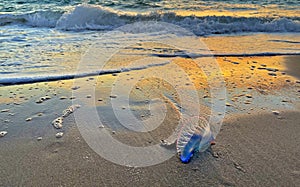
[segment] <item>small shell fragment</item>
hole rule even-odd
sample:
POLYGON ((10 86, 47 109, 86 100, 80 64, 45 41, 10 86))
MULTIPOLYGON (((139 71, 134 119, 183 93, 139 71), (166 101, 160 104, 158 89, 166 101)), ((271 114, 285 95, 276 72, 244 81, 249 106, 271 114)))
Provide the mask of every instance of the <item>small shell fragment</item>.
POLYGON ((104 128, 105 126, 104 125, 100 125, 99 128, 104 128))
POLYGON ((61 129, 62 128, 63 118, 64 117, 60 117, 56 118, 56 119, 52 121, 52 125, 57 129, 61 129))
POLYGON ((62 96, 58 99, 63 100, 68 98, 69 97, 63 96, 62 96))
POLYGON ((11 110, 9 109, 4 109, 0 111, 1 113, 8 112, 11 110))
POLYGON ((52 98, 49 96, 46 96, 42 97, 36 101, 37 104, 44 103, 42 102, 50 99, 52 98))
POLYGON ((0 131, 0 137, 4 137, 8 132, 6 131, 0 131))
POLYGON ((59 132, 57 133, 56 134, 56 138, 61 138, 62 137, 64 133, 63 132, 59 132))
POLYGON ((81 107, 80 105, 73 105, 67 108, 67 109, 63 111, 62 117, 66 117, 70 115, 72 113, 77 109, 81 107))
POLYGON ((275 110, 271 112, 275 115, 279 115, 281 113, 277 110, 275 110))
POLYGON ((32 118, 27 118, 25 119, 27 122, 32 120, 32 118))
POLYGON ((35 103, 39 104, 43 102, 43 100, 40 99, 35 101, 37 102, 35 103))

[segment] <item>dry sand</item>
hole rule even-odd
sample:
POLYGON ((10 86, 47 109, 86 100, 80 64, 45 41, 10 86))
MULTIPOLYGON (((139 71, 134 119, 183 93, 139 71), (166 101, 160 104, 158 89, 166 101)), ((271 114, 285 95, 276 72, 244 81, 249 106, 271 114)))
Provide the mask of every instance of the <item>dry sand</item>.
MULTIPOLYGON (((217 144, 204 153, 196 155, 189 164, 182 164, 176 156, 158 165, 142 168, 120 166, 104 159, 93 151, 82 138, 72 115, 65 119, 63 130, 57 130, 52 127, 51 121, 60 115, 62 110, 71 105, 71 94, 72 80, 24 85, 1 87, 0 109, 10 109, 0 113, 0 131, 5 129, 9 133, 0 139, 0 186, 297 186, 300 182, 300 151, 299 147, 300 139, 299 135, 300 129, 300 84, 296 82, 300 71, 291 71, 299 67, 299 57, 256 57, 238 58, 231 58, 219 58, 218 61, 223 71, 228 91, 227 98, 228 106, 222 129, 217 137, 217 144), (52 98, 41 103, 35 103, 39 98, 48 95, 52 98), (262 69, 266 66, 268 68, 276 68, 276 76, 268 74, 273 71, 262 69), (55 138, 55 132, 64 132, 64 136, 59 139, 55 138), (278 110, 281 114, 273 115, 272 110, 278 110), (37 137, 44 137, 38 142, 37 137), (27 117, 32 119, 26 122, 27 117), (293 77, 284 73, 290 73, 293 77)), ((98 78, 95 98, 86 98, 88 106, 96 105, 98 110, 105 114, 108 124, 114 121, 109 103, 110 86, 116 76, 106 75, 98 78)), ((172 128, 178 117, 174 107, 168 107, 168 114, 165 122, 166 126, 154 132, 145 134, 141 137, 129 132, 124 133, 119 129, 114 129, 119 139, 133 144, 139 141, 151 144, 157 143, 165 134, 168 128, 172 128), (154 138, 149 143, 149 137, 154 138)), ((208 94, 202 92, 206 85, 200 79, 194 79, 194 83, 198 85, 199 94, 208 94)), ((132 91, 132 96, 138 100, 144 99, 138 94, 141 90, 132 91)), ((138 114, 148 114, 141 106, 135 106, 138 114)), ((201 104, 205 108, 209 106, 209 95, 201 104)), ((155 81, 151 81, 140 86, 147 86, 146 92, 155 81)), ((172 94, 172 89, 165 87, 163 91, 172 94)), ((147 96, 151 98, 156 91, 152 89, 147 96)), ((180 58, 178 63, 189 60, 180 58)), ((191 77, 195 73, 191 67, 191 77)), ((136 76, 131 72, 129 76, 136 76)), ((84 89, 84 84, 79 89, 84 89)))

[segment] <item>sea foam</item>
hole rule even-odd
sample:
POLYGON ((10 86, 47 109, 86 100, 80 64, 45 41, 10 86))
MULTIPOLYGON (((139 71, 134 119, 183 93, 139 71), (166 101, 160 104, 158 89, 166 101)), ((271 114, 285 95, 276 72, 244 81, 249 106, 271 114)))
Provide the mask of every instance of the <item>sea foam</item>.
POLYGON ((41 11, 22 14, 4 14, 0 15, 0 25, 14 24, 18 24, 36 27, 48 27, 66 30, 78 31, 79 30, 111 30, 134 22, 143 21, 158 21, 170 23, 180 26, 191 31, 196 35, 225 34, 247 32, 300 32, 300 17, 283 17, 279 18, 265 17, 243 17, 221 16, 205 16, 199 17, 191 15, 192 16, 186 16, 178 15, 174 12, 151 12, 142 14, 123 12, 100 6, 92 5, 78 5, 66 12, 52 11, 41 11))

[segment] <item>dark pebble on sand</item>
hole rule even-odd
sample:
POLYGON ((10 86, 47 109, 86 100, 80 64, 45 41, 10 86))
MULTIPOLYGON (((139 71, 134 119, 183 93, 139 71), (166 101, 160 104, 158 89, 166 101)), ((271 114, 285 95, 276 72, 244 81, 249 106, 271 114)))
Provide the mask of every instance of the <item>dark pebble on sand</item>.
POLYGON ((208 95, 204 95, 203 98, 208 98, 209 96, 208 95))
POLYGON ((71 88, 72 90, 76 90, 80 88, 79 86, 76 86, 71 88))
POLYGON ((267 68, 263 67, 258 67, 257 69, 261 70, 265 70, 267 68))
POLYGON ((62 96, 58 99, 63 100, 68 98, 69 97, 63 96, 62 96))
POLYGON ((271 68, 266 68, 266 70, 274 72, 277 72, 278 70, 279 69, 271 68))
POLYGON ((219 158, 219 154, 217 152, 213 152, 212 155, 214 158, 219 158))
POLYGON ((248 94, 244 95, 248 98, 252 98, 252 95, 248 94))
POLYGON ((275 73, 267 73, 271 76, 277 76, 277 74, 275 73))

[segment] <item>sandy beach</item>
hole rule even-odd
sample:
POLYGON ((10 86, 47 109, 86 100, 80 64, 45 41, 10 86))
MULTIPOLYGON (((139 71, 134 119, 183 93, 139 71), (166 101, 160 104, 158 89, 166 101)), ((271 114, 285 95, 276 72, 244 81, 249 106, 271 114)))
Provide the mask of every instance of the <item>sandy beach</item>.
POLYGON ((104 0, 39 1, 33 0, 0 0, 0 187, 81 186, 92 186, 133 187, 140 186, 159 187, 206 186, 221 187, 226 186, 291 187, 300 185, 300 62, 300 4, 298 0, 281 1, 225 0, 198 1, 175 0, 104 0))
MULTIPOLYGON (((300 91, 299 56, 253 57, 218 57, 217 61, 222 70, 227 90, 226 107, 226 113, 221 130, 216 139, 216 144, 203 153, 195 155, 189 164, 182 164, 176 155, 164 162, 157 165, 142 168, 121 166, 113 163, 103 158, 91 149, 81 135, 76 124, 73 114, 65 118, 62 129, 55 129, 50 123, 56 118, 78 98, 72 97, 72 90, 85 90, 85 85, 73 85, 73 80, 67 80, 0 87, 0 120, 0 131, 8 131, 6 135, 0 138, 0 186, 297 186, 300 182, 299 139, 300 125, 300 91), (63 137, 59 138, 54 137, 57 132, 64 132, 63 137), (41 96, 49 98, 39 102, 41 96)), ((91 107, 95 106, 99 114, 104 116, 106 128, 110 129, 115 138, 133 146, 145 146, 157 144, 175 128, 179 114, 173 102, 167 101, 167 114, 162 126, 155 130, 141 135, 135 132, 127 131, 119 127, 113 113, 110 103, 112 86, 116 78, 121 77, 124 84, 129 81, 123 77, 130 76, 134 77, 153 69, 149 68, 145 70, 139 70, 117 74, 110 74, 98 76, 81 78, 85 83, 96 79, 95 90, 95 95, 85 94, 86 106, 91 107)), ((168 85, 152 87, 154 85, 162 85, 156 80, 147 80, 137 85, 141 89, 134 89, 131 93, 133 113, 138 116, 147 117, 147 103, 141 102, 158 95, 162 92, 172 95, 174 91, 168 85)), ((209 107, 210 101, 209 92, 205 92, 207 85, 202 77, 193 69, 189 59, 179 58, 170 59, 178 64, 183 63, 182 67, 189 71, 189 76, 197 75, 193 81, 199 93, 201 106, 204 110, 209 107)))

